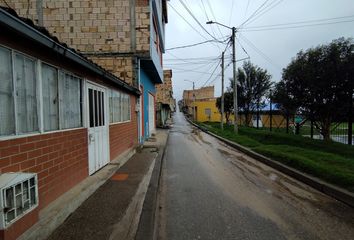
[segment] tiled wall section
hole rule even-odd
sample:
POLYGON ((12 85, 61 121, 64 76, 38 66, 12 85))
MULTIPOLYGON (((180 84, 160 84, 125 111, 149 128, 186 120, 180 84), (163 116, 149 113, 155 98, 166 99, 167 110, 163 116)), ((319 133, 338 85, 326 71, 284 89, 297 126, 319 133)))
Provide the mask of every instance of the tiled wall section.
POLYGON ((134 147, 138 144, 138 140, 137 119, 137 115, 135 111, 136 101, 135 97, 131 96, 131 122, 115 124, 110 125, 110 133, 109 131, 110 139, 110 152, 111 160, 115 159, 118 156, 128 149, 134 147))
POLYGON ((105 69, 117 76, 122 80, 132 85, 134 85, 132 81, 133 73, 133 65, 132 58, 126 57, 127 58, 119 57, 98 57, 90 56, 89 58, 96 63, 101 66, 104 66, 105 69))
POLYGON ((87 129, 78 129, 76 130, 44 134, 4 141, 0 141, 0 173, 11 172, 30 172, 38 174, 39 194, 39 208, 42 209, 62 194, 70 189, 88 176, 88 163, 87 134, 87 129))
MULTIPOLYGON (((132 60, 116 56, 106 57, 99 56, 93 57, 91 54, 106 52, 131 54, 133 50, 131 44, 131 39, 132 35, 130 14, 131 0, 108 0, 104 1, 96 0, 75 0, 70 1, 66 0, 43 0, 43 25, 52 35, 57 36, 59 40, 68 44, 69 46, 82 52, 90 53, 90 59, 128 83, 134 86, 132 60)), ((135 12, 136 48, 138 53, 148 54, 150 50, 150 9, 148 0, 136 0, 135 12)), ((7 2, 21 17, 30 18, 38 25, 38 17, 36 9, 37 0, 8 0, 7 2)), ((7 6, 4 2, 0 0, 0 6, 7 6)))

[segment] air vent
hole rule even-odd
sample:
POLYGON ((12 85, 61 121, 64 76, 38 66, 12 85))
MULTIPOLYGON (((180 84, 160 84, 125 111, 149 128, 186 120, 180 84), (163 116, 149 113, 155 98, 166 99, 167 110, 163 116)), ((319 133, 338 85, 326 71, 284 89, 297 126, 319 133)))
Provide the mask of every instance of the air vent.
POLYGON ((37 174, 29 173, 5 173, 0 175, 0 229, 5 229, 13 223, 32 210, 38 206, 38 193, 37 174))

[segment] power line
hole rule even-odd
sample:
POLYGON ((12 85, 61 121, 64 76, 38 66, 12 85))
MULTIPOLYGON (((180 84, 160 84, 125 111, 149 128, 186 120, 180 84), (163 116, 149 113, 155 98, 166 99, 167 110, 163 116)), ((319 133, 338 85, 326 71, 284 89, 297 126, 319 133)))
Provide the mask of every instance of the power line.
POLYGON ((212 70, 212 74, 210 76, 202 86, 203 87, 209 82, 212 77, 219 66, 219 65, 221 61, 221 58, 217 63, 217 64, 213 71, 212 70))
POLYGON ((174 8, 172 4, 168 3, 169 5, 175 12, 176 13, 186 22, 189 26, 203 38, 206 40, 208 40, 205 36, 200 33, 190 22, 189 24, 189 21, 184 18, 183 15, 182 15, 174 8))
POLYGON ((323 22, 340 19, 353 18, 354 18, 354 15, 352 15, 348 16, 337 17, 329 18, 318 19, 302 21, 293 22, 278 24, 267 25, 253 26, 242 28, 245 29, 263 28, 264 28, 280 26, 293 25, 297 24, 310 23, 319 22, 323 22))
MULTIPOLYGON (((201 6, 201 10, 205 13, 206 19, 208 22, 210 20, 207 13, 203 0, 200 0, 201 6)), ((211 32, 212 30, 213 35, 216 35, 212 26, 210 26, 211 32)), ((218 47, 219 49, 220 51, 220 47, 218 47)))
POLYGON ((250 0, 248 0, 247 3, 247 5, 245 11, 244 18, 246 16, 250 2, 250 0))
POLYGON ((249 17, 239 26, 242 27, 244 25, 254 17, 255 17, 255 16, 264 6, 269 0, 266 0, 262 3, 264 4, 261 4, 249 17))
POLYGON ((197 23, 209 36, 216 40, 218 40, 214 37, 216 36, 214 36, 207 31, 204 27, 198 20, 187 6, 183 1, 184 0, 179 0, 179 1, 182 5, 187 11, 190 15, 197 23))
POLYGON ((216 60, 206 60, 199 62, 187 63, 183 62, 173 63, 168 63, 164 65, 167 66, 165 65, 170 66, 182 66, 186 65, 186 67, 188 67, 199 66, 195 69, 200 68, 201 68, 207 65, 211 65, 210 64, 215 62, 215 61, 219 59, 214 59, 216 60))
POLYGON ((166 51, 178 49, 192 47, 208 43, 213 42, 223 43, 226 41, 224 40, 225 41, 216 40, 218 41, 214 40, 208 40, 206 41, 205 41, 197 43, 186 45, 175 47, 170 48, 166 49, 166 51))
POLYGON ((256 15, 258 16, 256 16, 246 24, 244 25, 246 26, 250 24, 274 8, 282 2, 284 0, 274 0, 271 2, 256 15))
POLYGON ((241 43, 237 37, 236 39, 239 44, 241 48, 248 57, 249 59, 250 57, 250 56, 241 43))
POLYGON ((354 22, 354 18, 353 20, 347 20, 332 22, 324 23, 310 24, 306 24, 295 26, 279 27, 265 28, 259 29, 239 30, 239 32, 247 32, 264 31, 276 30, 293 29, 297 28, 312 27, 317 26, 332 25, 336 24, 345 23, 354 22))
POLYGON ((188 60, 215 60, 219 59, 219 56, 213 56, 203 57, 187 58, 180 58, 173 54, 169 52, 167 53, 171 55, 176 58, 174 59, 164 59, 165 61, 168 60, 166 61, 171 60, 173 61, 178 60, 183 60, 181 61, 188 60))
POLYGON ((243 35, 241 36, 240 34, 240 37, 246 44, 252 48, 261 56, 267 61, 279 69, 283 68, 282 67, 276 63, 263 52, 259 49, 248 39, 244 36, 243 35))
MULTIPOLYGON (((214 21, 218 21, 217 20, 214 13, 213 8, 212 8, 209 0, 206 0, 210 10, 214 19, 214 21)), ((219 25, 217 25, 218 30, 220 34, 220 36, 224 36, 223 35, 220 29, 219 25)))
POLYGON ((182 70, 180 71, 185 73, 186 72, 201 73, 203 75, 209 74, 207 75, 212 74, 213 76, 213 73, 200 71, 191 70, 187 69, 177 68, 173 68, 175 71, 175 69, 178 70, 182 70))
POLYGON ((233 14, 234 4, 235 2, 236 1, 232 0, 231 13, 230 11, 229 24, 227 25, 231 25, 231 22, 233 14))

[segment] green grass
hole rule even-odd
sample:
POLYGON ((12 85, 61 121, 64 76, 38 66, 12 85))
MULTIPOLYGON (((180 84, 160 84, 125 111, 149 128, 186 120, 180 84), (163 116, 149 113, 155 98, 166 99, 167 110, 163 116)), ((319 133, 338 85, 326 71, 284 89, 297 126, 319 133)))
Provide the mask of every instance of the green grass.
POLYGON ((221 131, 219 123, 208 122, 210 123, 197 123, 212 132, 225 138, 238 143, 268 157, 304 172, 354 192, 354 147, 334 142, 327 142, 320 140, 315 140, 305 137, 274 131, 273 132, 251 128, 243 127, 239 127, 239 135, 235 135, 233 131, 233 126, 224 126, 224 131, 221 131))

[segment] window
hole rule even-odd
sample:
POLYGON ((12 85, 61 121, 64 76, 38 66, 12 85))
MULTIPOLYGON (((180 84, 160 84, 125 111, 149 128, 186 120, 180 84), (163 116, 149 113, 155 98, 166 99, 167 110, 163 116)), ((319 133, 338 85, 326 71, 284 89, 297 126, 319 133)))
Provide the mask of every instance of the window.
POLYGON ((111 123, 115 123, 129 121, 131 120, 131 110, 130 95, 123 93, 118 91, 112 90, 110 96, 110 101, 109 99, 110 107, 110 121, 111 123))
POLYGON ((4 48, 0 47, 0 82, 1 80, 0 89, 0 135, 10 135, 15 134, 14 108, 13 89, 13 79, 12 70, 11 51, 4 48))
POLYGON ((43 115, 44 131, 59 130, 59 115, 58 92, 58 76, 57 69, 46 64, 42 64, 42 85, 43 115))
POLYGON ((11 50, 0 47, 0 77, 1 81, 0 90, 0 105, 1 109, 0 114, 0 136, 28 133, 38 131, 37 92, 37 83, 35 66, 35 61, 21 54, 17 53, 12 54, 11 50))
POLYGON ((34 132, 39 130, 38 123, 37 100, 37 83, 35 66, 35 61, 24 56, 20 54, 16 53, 14 59, 14 71, 15 77, 16 95, 16 112, 18 128, 18 133, 25 133, 34 132))
POLYGON ((81 91, 81 79, 78 78, 68 73, 62 72, 51 66, 42 63, 42 87, 43 109, 43 115, 44 131, 49 131, 61 129, 77 128, 82 126, 81 91))
POLYGON ((59 74, 59 86, 60 106, 61 126, 62 129, 75 128, 82 126, 81 111, 81 83, 80 79, 67 73, 61 72, 59 74))
POLYGON ((17 135, 42 131, 50 131, 62 129, 76 128, 82 126, 82 110, 81 79, 70 74, 60 71, 56 68, 45 64, 41 64, 41 72, 37 72, 38 61, 15 51, 0 46, 0 136, 4 136, 17 135), (43 125, 40 126, 40 116, 43 116, 43 125), (40 89, 42 94, 42 99, 38 98, 40 89), (39 81, 38 76, 41 76, 41 82, 39 81), (42 108, 38 107, 41 101, 42 108))
POLYGON ((3 221, 0 221, 0 231, 6 228, 14 222, 33 209, 38 206, 38 182, 36 174, 28 173, 5 173, 0 176, 0 181, 2 181, 2 187, 0 190, 0 197, 2 201, 0 201, 0 217, 3 221))

